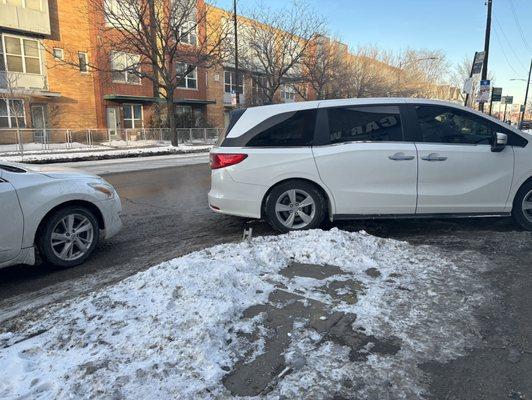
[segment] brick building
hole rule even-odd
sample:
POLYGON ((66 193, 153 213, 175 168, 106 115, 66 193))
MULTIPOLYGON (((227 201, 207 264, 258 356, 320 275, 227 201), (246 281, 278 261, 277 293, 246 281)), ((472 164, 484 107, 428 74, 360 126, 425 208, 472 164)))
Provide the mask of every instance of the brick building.
MULTIPOLYGON (((106 23, 103 13, 90 9, 91 1, 84 0, 0 0, 0 76, 4 78, 0 90, 0 144, 13 141, 12 133, 7 132, 4 128, 27 127, 36 128, 25 134, 24 142, 41 140, 40 135, 51 135, 53 140, 62 141, 65 129, 75 130, 93 129, 105 138, 115 135, 122 129, 151 128, 161 123, 156 112, 164 101, 154 92, 154 82, 123 70, 124 66, 136 60, 136 55, 117 52, 106 48, 106 34, 113 34, 101 29, 106 23)), ((238 90, 241 104, 245 107, 264 104, 264 97, 258 82, 265 77, 258 71, 244 70, 239 75, 239 82, 236 82, 233 62, 229 61, 211 69, 197 68, 184 79, 175 93, 177 119, 185 127, 226 126, 230 112, 234 107, 234 92, 238 90)), ((275 94, 274 102, 290 102, 303 100, 292 86, 283 84, 275 94)), ((219 23, 227 23, 231 13, 208 5, 209 17, 219 23)), ((454 88, 441 88, 440 96, 455 96, 454 88)), ((336 42, 339 49, 349 57, 347 46, 336 42)), ((241 27, 257 21, 240 18, 241 27)), ((192 32, 188 40, 194 45, 198 34, 192 32)), ((198 0, 197 8, 206 7, 204 0, 198 0)), ((313 95, 310 90, 306 97, 311 99, 313 95)))

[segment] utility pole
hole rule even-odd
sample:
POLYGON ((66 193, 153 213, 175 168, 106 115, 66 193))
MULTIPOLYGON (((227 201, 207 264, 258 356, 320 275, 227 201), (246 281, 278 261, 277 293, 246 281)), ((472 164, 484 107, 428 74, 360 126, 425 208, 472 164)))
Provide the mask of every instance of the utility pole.
MULTIPOLYGON (((487 14, 487 18, 485 35, 484 56, 484 61, 481 78, 483 80, 487 80, 488 72, 488 62, 489 54, 490 40, 491 30, 492 8, 492 0, 487 0, 487 8, 488 6, 487 14)), ((479 103, 480 111, 483 112, 484 110, 484 103, 479 103)))
POLYGON ((233 0, 233 17, 234 31, 234 35, 235 59, 234 57, 235 69, 234 73, 235 79, 235 84, 234 82, 236 102, 237 108, 240 103, 238 80, 239 76, 239 69, 238 46, 238 42, 237 19, 237 0, 233 0))
POLYGON ((529 89, 531 81, 532 65, 532 58, 531 61, 528 77, 526 90, 523 108, 520 121, 521 123, 522 124, 524 120, 525 116, 528 99, 529 89))

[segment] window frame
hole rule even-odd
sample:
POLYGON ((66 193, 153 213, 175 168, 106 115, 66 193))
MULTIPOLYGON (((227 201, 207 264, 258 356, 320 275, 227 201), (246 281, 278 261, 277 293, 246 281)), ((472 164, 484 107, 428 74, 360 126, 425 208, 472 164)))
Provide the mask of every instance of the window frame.
POLYGON ((3 66, 7 72, 20 73, 32 75, 36 75, 43 76, 43 70, 41 48, 41 42, 35 38, 16 35, 10 34, 1 34, 1 50, 0 54, 3 58, 3 66), (5 42, 5 37, 16 39, 19 41, 21 52, 20 54, 8 53, 5 42), (23 71, 10 71, 8 68, 7 56, 19 57, 23 58, 22 59, 22 67, 23 71), (26 53, 24 43, 25 40, 35 42, 37 43, 37 50, 38 56, 28 56, 24 53, 26 53), (26 58, 34 59, 38 60, 39 69, 39 73, 27 72, 26 62, 26 58))
POLYGON ((88 74, 90 69, 89 66, 89 61, 88 52, 82 51, 78 51, 78 58, 79 70, 81 74, 88 74), (80 56, 83 55, 85 56, 85 70, 82 69, 81 59, 80 56))
POLYGON ((55 47, 52 50, 52 54, 54 59, 60 60, 64 60, 64 52, 63 48, 55 47), (61 55, 60 57, 57 57, 55 53, 57 51, 59 51, 61 55))
POLYGON ((110 57, 111 75, 112 82, 115 83, 133 85, 142 85, 142 78, 134 73, 130 72, 135 64, 138 68, 139 74, 141 73, 140 56, 141 55, 123 52, 112 52, 110 57), (113 61, 116 61, 120 58, 124 65, 124 69, 113 69, 113 61), (117 72, 124 74, 124 80, 116 79, 113 74, 117 72), (128 65, 128 56, 130 60, 134 58, 138 59, 138 62, 132 65, 128 65), (138 82, 130 81, 128 77, 132 76, 138 79, 138 82))
MULTIPOLYGON (((199 88, 198 73, 198 67, 194 66, 194 69, 185 76, 182 80, 178 82, 177 87, 179 89, 194 90, 198 90, 199 88), (195 87, 190 87, 190 81, 195 81, 195 87), (181 85, 182 82, 184 82, 184 86, 181 85), (193 77, 190 75, 194 75, 193 77)), ((178 65, 184 65, 188 68, 189 66, 193 66, 194 65, 190 64, 183 62, 176 62, 176 63, 175 67, 177 71, 178 65)))
POLYGON ((180 42, 182 44, 190 46, 197 46, 198 38, 198 26, 197 21, 193 20, 185 20, 179 28, 180 42), (192 29, 191 25, 194 25, 192 29), (184 33, 187 32, 189 33, 184 33))
POLYGON ((398 103, 383 103, 379 104, 347 104, 339 106, 319 108, 316 123, 316 129, 314 146, 332 146, 357 143, 414 143, 414 137, 408 134, 411 130, 412 125, 409 117, 406 113, 404 104, 398 103), (368 141, 352 140, 332 143, 330 139, 329 122, 329 118, 328 114, 329 110, 348 108, 370 108, 373 107, 396 107, 399 112, 402 136, 402 141, 368 141))
POLYGON ((235 71, 233 70, 224 70, 224 79, 223 83, 224 89, 224 93, 231 94, 236 93, 235 88, 236 87, 240 87, 241 89, 239 92, 240 95, 243 95, 245 86, 244 83, 244 76, 242 71, 239 71, 239 76, 241 77, 242 85, 239 85, 235 84, 235 71), (229 72, 229 83, 226 83, 226 74, 228 74, 229 72), (226 86, 229 85, 230 90, 228 93, 226 90, 226 86))
POLYGON ((296 98, 297 92, 293 86, 289 84, 282 84, 280 88, 280 93, 281 101, 285 103, 289 103, 296 102, 296 98), (290 96, 285 96, 288 94, 290 96))
POLYGON ((125 129, 143 129, 144 127, 144 114, 143 105, 138 103, 123 103, 121 108, 122 116, 122 120, 124 128, 125 129), (141 126, 139 127, 135 126, 135 122, 137 119, 135 118, 134 109, 135 106, 140 106, 141 116, 140 120, 141 126), (131 118, 125 118, 124 108, 126 107, 130 107, 131 109, 131 118), (132 127, 131 128, 127 128, 125 127, 126 123, 126 120, 133 122, 131 123, 132 127))
POLYGON ((7 118, 8 122, 8 127, 0 128, 1 129, 16 129, 16 123, 14 127, 12 123, 12 118, 16 118, 15 116, 11 116, 11 109, 9 105, 9 102, 16 101, 20 101, 22 106, 23 115, 17 118, 23 118, 24 124, 22 125, 25 125, 19 128, 22 129, 26 128, 27 124, 26 112, 25 107, 25 103, 24 99, 14 98, 12 99, 0 99, 0 101, 5 103, 7 108, 6 109, 7 114, 5 115, 0 115, 0 118, 7 118))

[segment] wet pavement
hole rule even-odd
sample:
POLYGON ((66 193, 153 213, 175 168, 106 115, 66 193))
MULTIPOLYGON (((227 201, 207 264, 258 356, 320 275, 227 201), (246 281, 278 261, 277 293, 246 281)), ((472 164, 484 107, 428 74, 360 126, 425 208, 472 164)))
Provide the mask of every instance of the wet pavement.
MULTIPOLYGON (((208 209, 206 199, 210 181, 208 165, 203 164, 143 171, 109 174, 104 177, 115 186, 122 198, 124 210, 124 228, 118 236, 100 244, 91 259, 82 266, 67 270, 55 270, 43 264, 34 267, 16 266, 0 270, 0 322, 13 318, 23 311, 64 300, 109 284, 161 262, 195 250, 221 243, 240 240, 243 228, 248 226, 247 220, 215 214, 208 209)), ((334 225, 342 229, 357 231, 362 229, 373 235, 407 241, 414 244, 435 246, 450 257, 457 252, 469 252, 482 255, 491 266, 482 271, 482 278, 488 280, 497 298, 476 313, 482 325, 482 345, 463 357, 445 364, 429 363, 421 366, 426 373, 432 399, 532 399, 532 234, 521 230, 509 219, 481 219, 468 220, 410 220, 342 222, 334 225)), ((270 227, 262 222, 251 222, 254 235, 274 234, 270 227)), ((296 276, 305 273, 297 266, 285 272, 296 276)), ((261 382, 254 391, 265 390, 261 382)), ((226 383, 231 385, 229 376, 226 383)))

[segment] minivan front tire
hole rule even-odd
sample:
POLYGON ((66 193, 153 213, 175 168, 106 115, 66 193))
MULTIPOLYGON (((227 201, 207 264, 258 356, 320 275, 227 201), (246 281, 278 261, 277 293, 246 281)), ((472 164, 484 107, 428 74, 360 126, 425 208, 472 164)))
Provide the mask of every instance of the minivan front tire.
POLYGON ((322 223, 326 214, 326 202, 324 197, 320 190, 314 185, 305 181, 295 180, 291 180, 279 184, 272 189, 266 199, 265 210, 265 216, 268 223, 276 230, 285 233, 291 231, 313 229, 318 228, 322 223))

